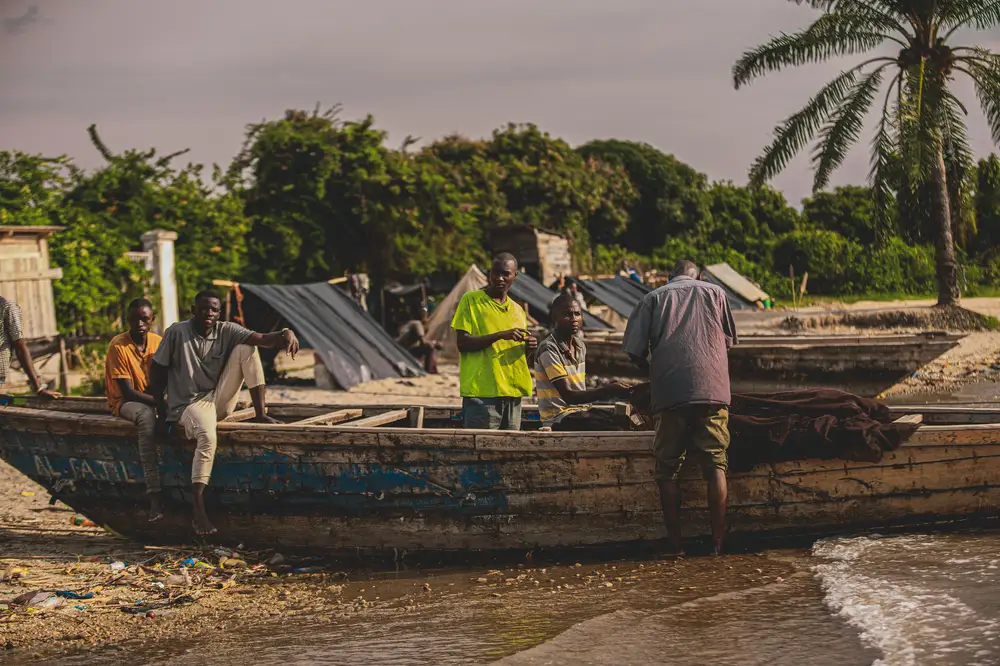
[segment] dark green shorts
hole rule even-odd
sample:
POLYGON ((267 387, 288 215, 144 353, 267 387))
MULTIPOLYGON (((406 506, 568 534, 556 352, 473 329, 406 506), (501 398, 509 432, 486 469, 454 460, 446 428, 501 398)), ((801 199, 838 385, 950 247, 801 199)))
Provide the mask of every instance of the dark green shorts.
POLYGON ((655 476, 657 480, 676 479, 687 454, 701 466, 705 473, 715 469, 726 471, 728 467, 727 452, 730 441, 728 426, 729 413, 728 407, 716 405, 695 405, 683 406, 660 413, 654 443, 654 455, 656 459, 655 476))

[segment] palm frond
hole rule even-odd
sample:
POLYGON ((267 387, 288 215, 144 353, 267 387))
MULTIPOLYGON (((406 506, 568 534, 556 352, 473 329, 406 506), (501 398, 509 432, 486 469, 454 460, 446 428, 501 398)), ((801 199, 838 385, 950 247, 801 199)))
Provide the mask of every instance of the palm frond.
POLYGON ((869 174, 874 210, 873 219, 877 237, 883 241, 889 234, 892 222, 895 203, 894 191, 896 187, 894 168, 897 152, 897 144, 894 134, 893 120, 898 117, 898 112, 889 112, 889 101, 894 88, 902 75, 898 73, 890 83, 872 145, 871 169, 869 174))
POLYGON ((820 17, 806 30, 791 34, 783 33, 764 44, 745 53, 733 67, 732 74, 736 89, 767 73, 779 71, 786 67, 824 61, 832 57, 866 52, 889 40, 898 41, 866 17, 849 14, 829 13, 820 17))
POLYGON ((1000 143, 1000 63, 990 64, 979 61, 970 61, 966 63, 967 67, 955 68, 965 73, 973 80, 978 99, 991 129, 992 137, 995 143, 1000 143))
POLYGON ((788 0, 799 5, 805 4, 825 12, 862 15, 868 18, 876 25, 889 29, 895 30, 904 36, 909 37, 909 33, 899 20, 900 12, 894 3, 885 1, 857 0, 788 0))
POLYGON ((883 65, 870 73, 859 81, 849 95, 847 95, 833 114, 831 121, 820 132, 820 143, 814 152, 812 160, 815 170, 813 190, 819 191, 828 185, 831 175, 843 162, 851 146, 858 140, 864 125, 864 119, 882 82, 883 69, 889 65, 883 65))
POLYGON ((942 27, 949 30, 944 36, 946 40, 957 30, 963 27, 973 27, 980 30, 987 30, 1000 25, 1000 0, 958 0, 945 7, 941 8, 939 19, 942 27))
POLYGON ((974 163, 974 155, 968 143, 968 137, 965 119, 968 115, 968 111, 961 102, 950 91, 945 91, 942 100, 943 117, 942 130, 942 137, 946 153, 952 155, 956 165, 966 169, 971 169, 974 163))
POLYGON ((843 72, 818 92, 802 109, 785 120, 782 124, 775 128, 775 139, 755 161, 750 170, 749 177, 752 185, 759 186, 777 175, 798 152, 811 141, 816 132, 856 83, 858 68, 843 72))
POLYGON ((899 151, 905 173, 903 180, 915 189, 930 179, 935 162, 942 124, 942 100, 946 90, 939 78, 927 76, 925 62, 902 71, 902 91, 898 108, 898 136, 899 151))
POLYGON ((964 246, 970 237, 976 234, 976 221, 973 208, 971 180, 974 170, 974 159, 972 150, 969 146, 965 118, 968 114, 959 100, 947 91, 942 100, 943 111, 942 136, 953 231, 957 240, 964 246))

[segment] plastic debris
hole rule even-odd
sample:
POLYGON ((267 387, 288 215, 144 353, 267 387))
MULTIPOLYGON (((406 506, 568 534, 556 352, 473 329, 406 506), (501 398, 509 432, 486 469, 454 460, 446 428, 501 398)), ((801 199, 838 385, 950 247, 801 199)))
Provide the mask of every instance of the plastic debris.
POLYGON ((81 527, 98 527, 98 524, 91 520, 85 518, 81 516, 76 516, 71 519, 71 524, 81 527))
POLYGON ((37 604, 37 608, 44 609, 52 609, 57 608, 65 604, 65 600, 56 596, 52 596, 37 604))
POLYGON ((111 572, 116 572, 124 570, 126 567, 126 563, 119 561, 115 561, 109 564, 111 572))
POLYGON ((51 593, 39 590, 34 590, 22 594, 13 599, 13 604, 23 606, 35 606, 50 597, 51 593))
POLYGON ((85 600, 94 598, 96 592, 92 591, 85 594, 81 594, 67 590, 60 590, 55 592, 56 596, 74 600, 85 600))
POLYGON ((33 491, 21 491, 21 495, 25 497, 32 497, 36 495, 37 494, 33 491))

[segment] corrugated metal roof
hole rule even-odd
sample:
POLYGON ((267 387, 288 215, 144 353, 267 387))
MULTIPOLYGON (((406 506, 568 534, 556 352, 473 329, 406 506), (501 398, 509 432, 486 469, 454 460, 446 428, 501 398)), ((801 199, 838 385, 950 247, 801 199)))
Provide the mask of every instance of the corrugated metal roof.
POLYGON ((293 285, 262 285, 240 284, 244 291, 260 299, 284 318, 299 337, 304 347, 312 348, 330 372, 338 386, 346 389, 357 384, 374 379, 424 375, 423 370, 419 363, 390 336, 381 327, 376 321, 355 302, 334 286, 324 282, 293 285))
MULTIPOLYGON (((549 306, 559 293, 547 288, 540 282, 526 273, 518 273, 517 278, 511 285, 509 294, 515 301, 529 304, 528 315, 546 327, 552 327, 549 318, 549 306)), ((584 310, 583 315, 583 329, 601 330, 614 328, 609 323, 584 310)))
POLYGON ((714 265, 706 266, 705 270, 718 280, 724 286, 742 298, 751 303, 768 299, 769 295, 736 271, 726 263, 720 263, 714 265))
POLYGON ((623 317, 628 318, 643 296, 651 290, 647 286, 621 276, 617 276, 612 278, 577 280, 578 286, 584 294, 604 304, 623 317))

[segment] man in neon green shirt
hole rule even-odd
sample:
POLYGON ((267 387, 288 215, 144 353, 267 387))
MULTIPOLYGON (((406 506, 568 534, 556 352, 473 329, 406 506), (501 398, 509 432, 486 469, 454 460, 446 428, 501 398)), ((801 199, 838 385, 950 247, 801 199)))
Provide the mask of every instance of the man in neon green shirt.
POLYGON ((486 288, 464 294, 457 308, 451 326, 456 331, 458 348, 460 352, 460 387, 463 400, 464 424, 465 428, 520 430, 522 398, 532 394, 532 377, 529 369, 538 341, 528 333, 526 314, 520 306, 508 297, 508 292, 517 275, 518 265, 512 254, 503 253, 494 258, 486 288))

